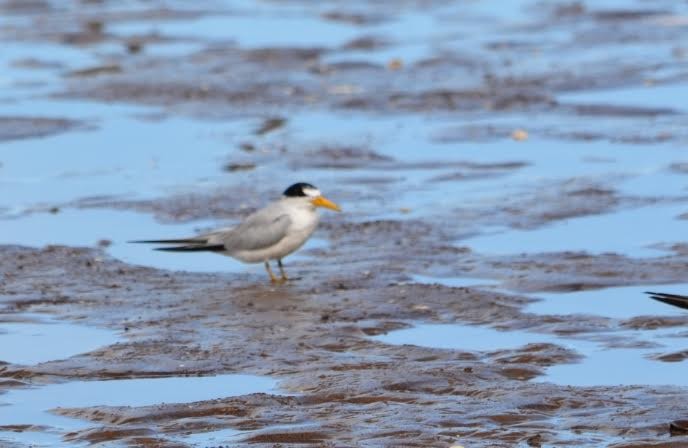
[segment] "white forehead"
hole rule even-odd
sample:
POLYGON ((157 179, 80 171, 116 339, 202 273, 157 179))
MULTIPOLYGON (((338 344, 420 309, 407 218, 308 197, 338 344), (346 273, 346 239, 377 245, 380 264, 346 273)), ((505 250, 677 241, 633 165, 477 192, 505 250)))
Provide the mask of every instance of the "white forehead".
POLYGON ((316 188, 310 187, 304 187, 302 190, 305 195, 309 197, 316 197, 321 196, 321 192, 316 188))

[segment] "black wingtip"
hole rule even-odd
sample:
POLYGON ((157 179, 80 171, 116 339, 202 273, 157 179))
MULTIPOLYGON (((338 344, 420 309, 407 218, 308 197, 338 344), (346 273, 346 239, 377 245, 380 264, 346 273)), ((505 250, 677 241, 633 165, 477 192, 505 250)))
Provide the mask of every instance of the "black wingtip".
POLYGON ((220 252, 225 250, 225 245, 188 245, 186 246, 164 247, 155 248, 155 250, 161 251, 174 252, 220 252))
POLYGON ((147 244, 186 244, 195 243, 200 244, 206 242, 203 240, 191 239, 185 238, 187 239, 172 239, 150 240, 131 240, 126 243, 132 243, 136 244, 140 243, 147 244))

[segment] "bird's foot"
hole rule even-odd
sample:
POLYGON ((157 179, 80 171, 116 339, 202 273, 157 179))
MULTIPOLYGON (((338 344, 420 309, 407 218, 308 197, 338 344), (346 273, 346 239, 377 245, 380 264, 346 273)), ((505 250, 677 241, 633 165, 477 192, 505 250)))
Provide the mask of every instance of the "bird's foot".
POLYGON ((287 283, 301 280, 303 277, 288 277, 284 276, 286 277, 279 277, 271 278, 271 283, 275 285, 279 285, 287 283))

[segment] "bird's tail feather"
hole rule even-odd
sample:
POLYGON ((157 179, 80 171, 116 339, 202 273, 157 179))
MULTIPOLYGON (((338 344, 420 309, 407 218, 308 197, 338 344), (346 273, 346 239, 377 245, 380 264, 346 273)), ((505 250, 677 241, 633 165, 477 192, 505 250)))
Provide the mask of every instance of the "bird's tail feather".
POLYGON ((221 244, 215 245, 205 245, 201 244, 195 245, 191 244, 191 245, 168 247, 155 248, 155 250, 163 251, 180 252, 195 252, 199 251, 220 252, 225 250, 225 246, 221 244))
POLYGON ((646 292, 651 298, 680 308, 688 309, 688 296, 678 295, 674 294, 651 292, 646 292))
POLYGON ((204 239, 192 238, 184 238, 180 239, 171 239, 149 240, 140 240, 128 241, 128 243, 135 243, 158 244, 204 244, 208 241, 204 239))

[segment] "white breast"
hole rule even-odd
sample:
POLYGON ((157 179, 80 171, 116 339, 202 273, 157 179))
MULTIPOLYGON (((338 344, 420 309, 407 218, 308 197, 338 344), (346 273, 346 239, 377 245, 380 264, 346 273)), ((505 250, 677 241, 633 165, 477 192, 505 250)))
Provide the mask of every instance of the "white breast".
POLYGON ((310 206, 304 207, 285 207, 284 211, 289 215, 291 222, 286 235, 276 244, 270 247, 258 250, 244 251, 236 252, 230 255, 242 261, 251 263, 269 260, 275 260, 283 258, 302 247, 315 230, 319 221, 319 216, 316 210, 310 206))

